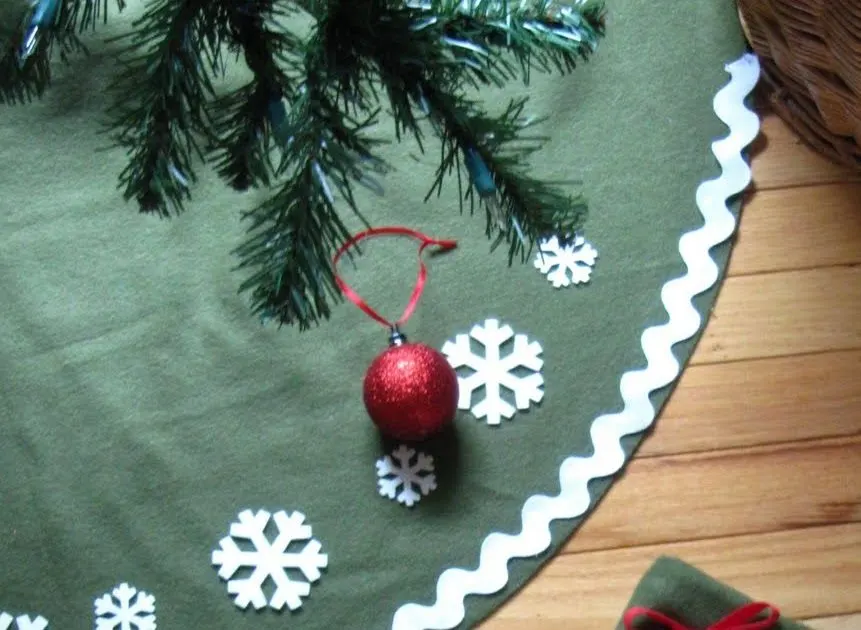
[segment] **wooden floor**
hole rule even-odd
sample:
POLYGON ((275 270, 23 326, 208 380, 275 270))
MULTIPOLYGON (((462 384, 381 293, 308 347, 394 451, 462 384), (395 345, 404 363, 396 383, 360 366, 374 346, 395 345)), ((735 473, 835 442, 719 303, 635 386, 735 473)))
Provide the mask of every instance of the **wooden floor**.
POLYGON ((853 175, 823 160, 799 143, 779 120, 767 114, 753 154, 754 186, 745 205, 729 273, 701 343, 656 428, 601 505, 561 553, 525 589, 482 626, 484 630, 613 630, 638 580, 657 556, 670 553, 750 595, 776 604, 787 616, 806 621, 816 630, 861 630, 861 174, 853 175))

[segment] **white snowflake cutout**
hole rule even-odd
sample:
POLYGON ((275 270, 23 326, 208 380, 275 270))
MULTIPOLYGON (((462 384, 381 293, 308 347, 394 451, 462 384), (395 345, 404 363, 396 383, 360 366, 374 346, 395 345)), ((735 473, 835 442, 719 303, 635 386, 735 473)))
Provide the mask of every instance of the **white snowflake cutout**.
POLYGON ((234 603, 241 609, 246 609, 250 603, 257 610, 267 606, 275 610, 282 610, 286 604, 291 611, 302 607, 302 598, 310 594, 311 583, 316 582, 321 576, 320 570, 328 565, 328 555, 320 553, 322 546, 320 542, 312 538, 312 528, 304 523, 306 517, 298 512, 279 511, 272 515, 264 510, 257 511, 245 510, 238 515, 238 521, 231 524, 228 536, 219 541, 219 549, 212 551, 212 565, 219 567, 218 576, 227 581, 227 592, 234 596, 234 603), (270 578, 276 589, 268 601, 262 585, 270 578), (276 537, 271 542, 266 532, 271 517, 278 531, 276 537), (234 539, 249 541, 254 550, 241 550, 234 539), (252 569, 248 578, 233 578, 240 568, 252 569), (289 544, 308 541, 300 551, 288 551, 289 544), (300 580, 287 574, 286 569, 298 569, 305 579, 300 580))
POLYGON ((381 496, 396 500, 400 503, 410 507, 436 488, 436 478, 434 474, 433 458, 423 453, 418 453, 405 445, 401 445, 389 456, 385 456, 376 462, 379 492, 381 496), (415 455, 415 463, 412 462, 415 455))
POLYGON ((588 283, 598 255, 598 251, 579 234, 567 245, 561 245, 557 236, 551 236, 540 241, 534 264, 557 289, 574 285, 588 283))
POLYGON ((449 341, 444 344, 442 351, 454 369, 466 367, 474 371, 468 376, 458 376, 459 386, 458 408, 471 411, 476 418, 485 418, 488 425, 500 425, 502 418, 509 419, 519 410, 528 409, 531 403, 539 403, 543 398, 544 379, 540 371, 543 367, 542 348, 537 341, 530 342, 525 335, 514 333, 509 325, 500 326, 498 319, 487 319, 483 325, 475 325, 468 334, 457 335, 454 342, 449 341), (471 349, 470 336, 484 346, 484 356, 475 355, 471 349), (503 388, 513 392, 516 408, 502 398, 503 388), (473 403, 473 392, 483 386, 485 390, 485 398, 473 403), (502 356, 502 347, 514 336, 512 349, 506 356, 502 356), (518 368, 524 368, 532 373, 520 377, 513 372, 518 368))
POLYGON ((22 615, 15 617, 5 612, 0 612, 0 630, 12 630, 14 622, 14 630, 45 630, 48 626, 48 621, 40 615, 32 619, 27 615, 22 615))
POLYGON ((94 607, 96 618, 96 630, 155 630, 156 626, 155 607, 155 598, 144 591, 140 591, 126 583, 121 583, 110 592, 103 595, 95 600, 94 607))

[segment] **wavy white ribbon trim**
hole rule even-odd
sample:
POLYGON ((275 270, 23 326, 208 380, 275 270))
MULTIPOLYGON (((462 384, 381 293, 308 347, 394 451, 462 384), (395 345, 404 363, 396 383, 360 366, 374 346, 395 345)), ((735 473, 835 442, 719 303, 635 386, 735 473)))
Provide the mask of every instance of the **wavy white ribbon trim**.
POLYGON ((691 302, 695 296, 711 288, 719 278, 719 269, 710 254, 710 249, 728 239, 735 231, 736 221, 726 204, 729 198, 743 191, 751 181, 751 172, 741 152, 759 133, 759 117, 744 106, 744 100, 758 82, 760 69, 758 59, 753 55, 746 55, 725 67, 732 80, 715 95, 713 103, 716 114, 731 130, 727 137, 712 144, 712 150, 722 169, 721 177, 701 183, 696 194, 697 205, 705 220, 704 226, 681 236, 679 250, 688 270, 686 274, 665 284, 660 295, 669 317, 668 323, 645 330, 640 340, 648 363, 645 369, 627 372, 621 377, 620 387, 625 409, 619 413, 596 417, 590 429, 595 453, 589 457, 570 456, 560 467, 560 494, 554 497, 535 495, 527 499, 522 510, 522 529, 518 535, 491 533, 483 540, 478 568, 470 571, 457 568, 446 569, 438 578, 436 602, 430 607, 408 602, 398 609, 393 618, 392 630, 448 630, 461 623, 465 615, 464 598, 470 594, 488 595, 502 591, 509 579, 507 564, 511 559, 532 557, 546 551, 551 543, 550 522, 557 519, 573 519, 586 513, 592 502, 587 488, 590 480, 614 475, 623 468, 626 458, 620 442, 622 437, 647 430, 657 414, 649 398, 650 393, 672 383, 679 376, 680 366, 672 351, 672 345, 691 338, 700 328, 703 321, 691 302))

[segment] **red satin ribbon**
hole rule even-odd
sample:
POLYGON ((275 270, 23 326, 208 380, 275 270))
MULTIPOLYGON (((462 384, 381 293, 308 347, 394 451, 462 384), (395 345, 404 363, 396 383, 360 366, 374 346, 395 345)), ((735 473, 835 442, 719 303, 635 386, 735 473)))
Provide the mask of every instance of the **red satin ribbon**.
POLYGON ((366 230, 357 234, 347 241, 337 252, 333 260, 333 264, 336 270, 339 259, 343 254, 360 241, 371 236, 384 235, 396 235, 412 237, 422 242, 418 252, 420 265, 416 283, 406 308, 398 320, 393 323, 381 316, 362 299, 336 272, 335 277, 336 283, 347 298, 372 318, 390 329, 395 329, 406 321, 413 313, 420 299, 427 277, 427 269, 420 256, 428 246, 436 246, 444 250, 449 250, 458 246, 455 240, 434 239, 414 230, 401 227, 381 227, 366 230))
MULTIPOLYGON (((768 630, 776 625, 780 617, 779 610, 770 604, 759 602, 755 602, 739 608, 704 630, 768 630), (761 618, 765 611, 769 612, 765 618, 761 618)), ((643 607, 633 607, 626 611, 623 619, 626 630, 635 630, 636 621, 644 617, 663 626, 667 630, 694 630, 657 611, 643 607)))

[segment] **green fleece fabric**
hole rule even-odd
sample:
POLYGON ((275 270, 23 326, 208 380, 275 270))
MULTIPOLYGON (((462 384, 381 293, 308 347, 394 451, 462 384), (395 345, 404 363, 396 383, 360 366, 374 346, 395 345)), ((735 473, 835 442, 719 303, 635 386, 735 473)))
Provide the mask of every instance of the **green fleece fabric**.
MULTIPOLYGON (((401 168, 386 179, 386 198, 365 197, 367 216, 376 225, 402 225, 459 241, 459 249, 430 259, 426 295, 405 330, 410 338, 436 347, 494 316, 544 345, 546 395, 542 404, 495 428, 461 412, 453 430, 425 447, 436 458, 438 489, 411 510, 377 495, 374 461, 388 448, 367 418, 361 396, 363 372, 387 342, 386 331, 349 303, 338 306, 329 322, 309 332, 263 325, 251 316, 231 251, 245 237, 239 214, 259 201, 262 193, 233 193, 204 168, 187 213, 168 221, 142 215, 117 192, 117 178, 125 163, 122 151, 99 151, 107 81, 116 69, 114 45, 90 38, 92 56, 58 68, 54 86, 40 103, 0 109, 0 534, 0 611, 43 615, 56 630, 83 630, 93 625, 93 600, 123 581, 155 595, 159 627, 166 630, 217 629, 383 630, 401 603, 433 601, 439 572, 450 566, 474 567, 483 538, 492 531, 519 532, 521 505, 530 494, 558 492, 558 467, 567 455, 591 453, 591 419, 620 408, 619 377, 644 363, 639 341, 643 328, 666 321, 659 290, 666 281, 686 272, 678 251, 679 235, 702 224, 694 196, 699 182, 720 174, 709 143, 727 132, 712 110, 712 97, 730 79, 723 67, 745 50, 733 5, 725 0, 608 0, 608 35, 593 60, 568 78, 538 77, 529 88, 532 115, 547 115, 552 140, 531 166, 545 178, 583 181, 592 212, 584 235, 601 252, 590 285, 556 291, 530 263, 508 267, 504 247, 490 254, 482 216, 459 215, 454 180, 443 196, 423 204, 437 152, 413 160, 411 146, 393 147, 387 156, 401 168), (209 559, 240 510, 302 511, 329 557, 329 565, 298 613, 238 611, 209 559)), ((415 279, 417 244, 407 239, 370 240, 355 266, 344 264, 345 277, 383 314, 400 314, 415 279)), ((552 551, 539 558, 511 563, 510 586, 496 596, 468 598, 466 626, 486 617, 531 577, 580 522, 555 522, 552 551)), ((126 31, 142 5, 131 1, 128 14, 103 29, 99 37, 126 31)), ((589 486, 597 500, 611 482, 605 479, 589 486)), ((716 295, 711 291, 696 302, 706 314, 716 295)), ((730 249, 726 244, 713 251, 723 269, 730 249)), ((682 362, 690 356, 693 340, 676 349, 682 362)), ((670 389, 653 394, 656 406, 662 405, 670 389)), ((526 89, 513 85, 504 95, 522 95, 526 89)), ((229 80, 237 86, 244 76, 238 69, 229 80)))
MULTIPOLYGON (((637 586, 627 607, 646 607, 657 611, 691 628, 705 628, 717 622, 735 610, 751 602, 751 598, 709 576, 679 559, 671 557, 661 557, 653 564, 637 586)), ((805 626, 782 615, 773 630, 809 630, 805 626)), ((658 624, 643 619, 637 623, 636 630, 666 630, 658 624)), ((625 630, 624 623, 620 620, 616 630, 625 630)), ((774 606, 780 611, 780 602, 765 602, 774 606)))

